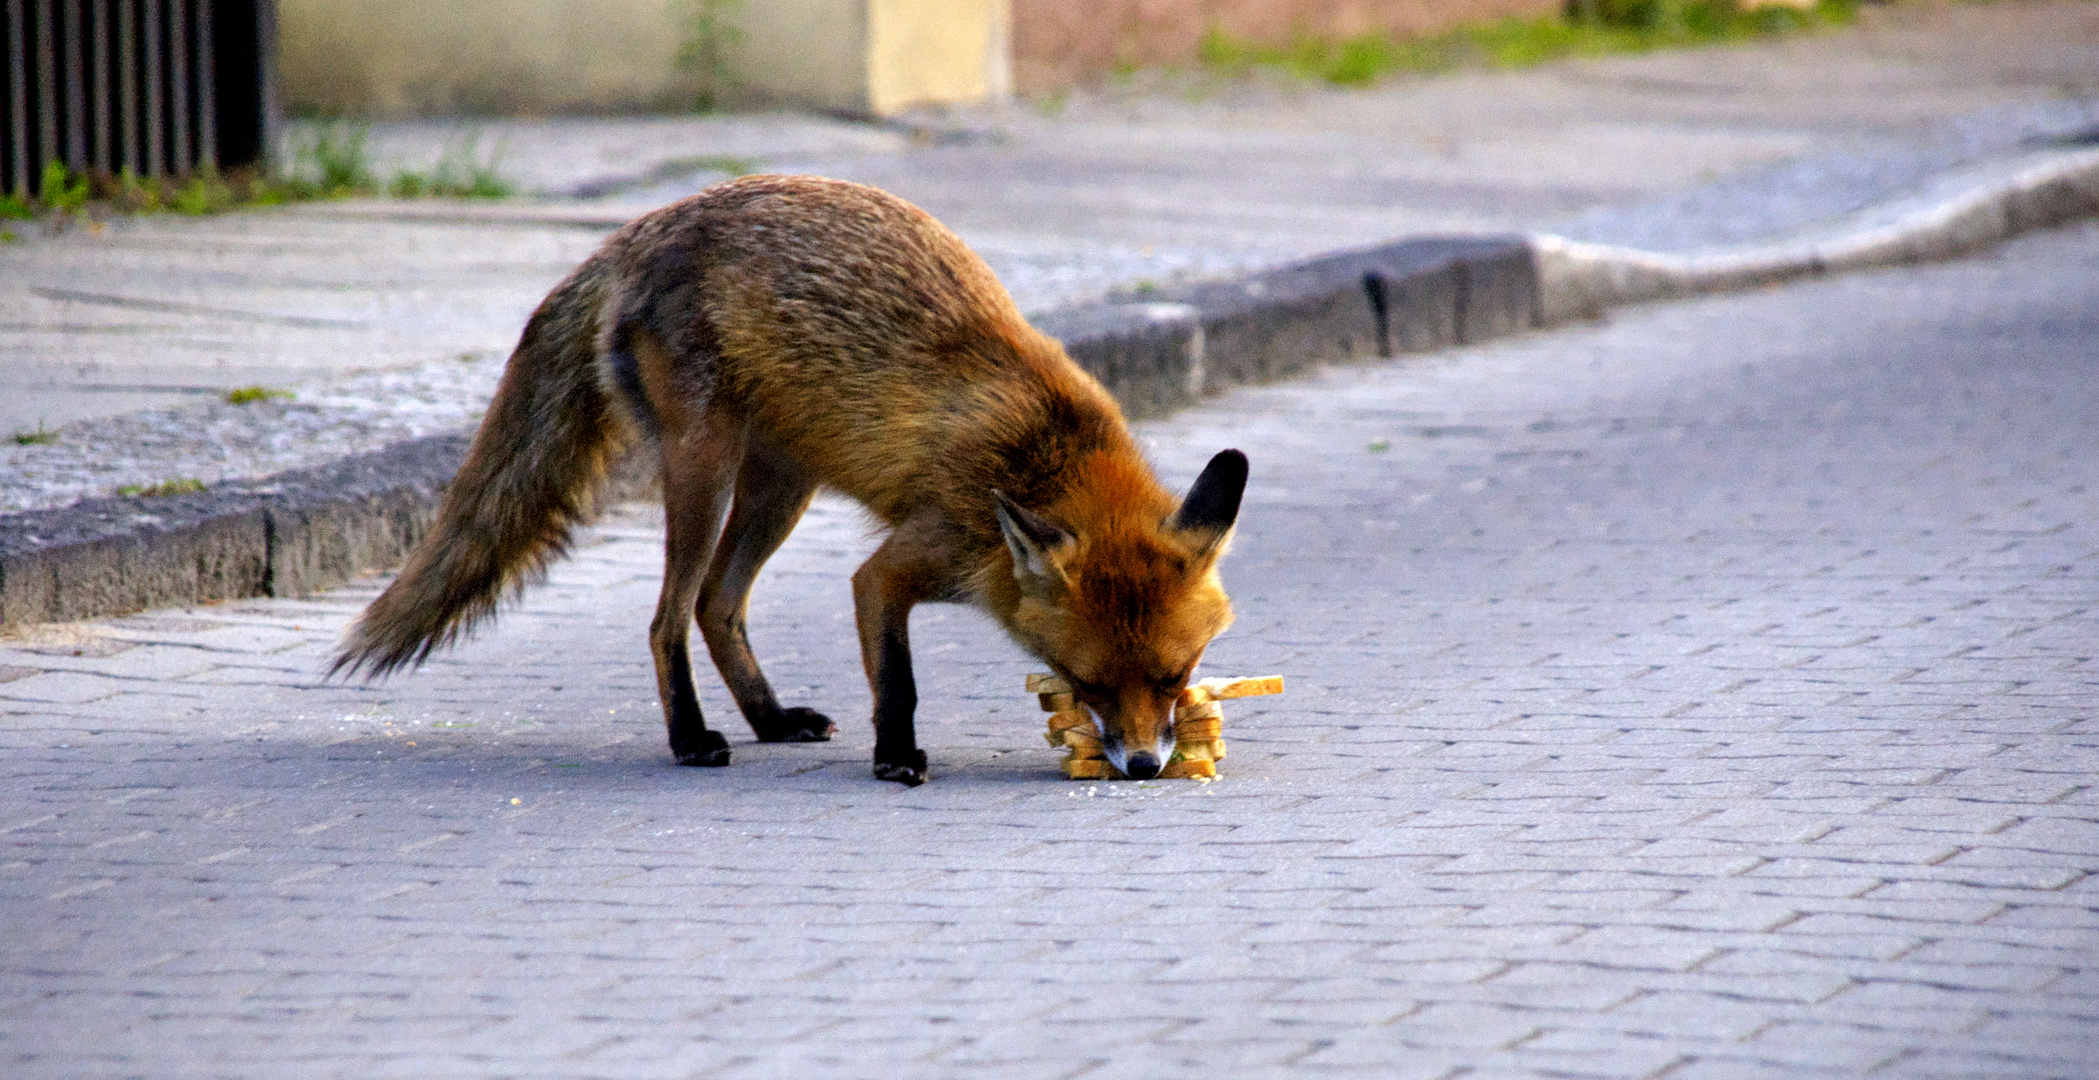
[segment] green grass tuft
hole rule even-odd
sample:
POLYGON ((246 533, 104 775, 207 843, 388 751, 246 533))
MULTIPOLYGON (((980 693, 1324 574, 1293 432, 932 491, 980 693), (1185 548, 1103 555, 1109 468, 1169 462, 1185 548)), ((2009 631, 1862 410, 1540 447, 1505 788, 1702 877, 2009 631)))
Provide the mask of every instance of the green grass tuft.
POLYGON ((150 485, 133 484, 123 485, 116 489, 116 493, 121 496, 154 498, 202 492, 207 488, 201 480, 194 478, 177 478, 150 485))
POLYGON ((479 133, 475 133, 445 151, 430 171, 402 170, 396 173, 387 186, 388 193, 397 198, 438 197, 477 199, 505 198, 515 193, 514 187, 502 177, 498 166, 502 153, 501 148, 484 160, 478 152, 479 133))
POLYGON ((758 158, 730 155, 702 155, 670 159, 653 169, 651 175, 668 179, 680 178, 700 173, 715 172, 726 174, 732 177, 748 175, 760 171, 762 163, 758 158))
POLYGON ((294 143, 291 149, 291 166, 285 182, 290 185, 311 187, 312 197, 333 198, 370 193, 378 187, 367 148, 369 126, 331 122, 317 127, 305 138, 294 143))
POLYGON ((1213 28, 1199 43, 1198 61, 1210 71, 1235 78, 1266 70, 1345 87, 1369 86, 1396 74, 1441 72, 1463 67, 1519 68, 1570 57, 1649 51, 1661 48, 1747 41, 1853 22, 1859 0, 1821 0, 1812 11, 1776 6, 1747 11, 1734 0, 1571 0, 1566 16, 1529 19, 1514 18, 1460 27, 1432 36, 1400 39, 1377 33, 1344 39, 1301 38, 1283 47, 1239 40, 1213 28))
POLYGON ((266 387, 258 385, 234 389, 227 392, 224 399, 228 404, 243 405, 274 400, 293 400, 295 395, 289 390, 266 387))
POLYGON ((745 40, 744 32, 734 23, 744 0, 673 0, 673 14, 683 25, 684 34, 676 56, 677 66, 693 78, 693 110, 698 113, 711 113, 720 108, 724 97, 740 87, 730 60, 745 40))
MULTIPOLYGON (((143 178, 129 172, 73 171, 56 162, 47 165, 34 196, 24 192, 0 195, 0 220, 31 220, 46 216, 56 228, 80 214, 95 217, 108 212, 142 214, 168 212, 198 216, 251 207, 379 194, 381 190, 367 147, 367 128, 339 123, 324 124, 291 145, 289 169, 280 177, 245 167, 223 174, 209 165, 183 177, 143 178)), ((516 192, 498 168, 501 151, 485 158, 477 152, 478 134, 450 147, 428 172, 402 170, 384 188, 400 197, 505 198, 516 192)), ((17 240, 13 233, 0 231, 0 243, 17 240)))
POLYGON ((57 431, 46 428, 40 419, 35 429, 18 429, 11 436, 13 443, 17 445, 44 445, 55 444, 60 436, 57 431))
POLYGON ((46 164, 39 187, 38 200, 44 205, 61 214, 70 214, 82 208, 89 199, 89 184, 84 176, 75 178, 63 164, 54 161, 46 164))

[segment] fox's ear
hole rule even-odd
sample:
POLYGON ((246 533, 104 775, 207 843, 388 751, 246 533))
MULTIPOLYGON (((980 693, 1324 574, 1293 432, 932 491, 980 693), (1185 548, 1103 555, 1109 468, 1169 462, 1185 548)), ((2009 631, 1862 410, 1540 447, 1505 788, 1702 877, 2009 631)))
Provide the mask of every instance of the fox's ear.
POLYGON ((1002 534, 1012 556, 1015 576, 1026 595, 1041 597, 1065 584, 1065 576, 1057 558, 1059 551, 1073 540, 1071 534, 1054 522, 1019 505, 1000 491, 993 489, 995 511, 1002 534))
POLYGON ((1176 529, 1192 534, 1205 553, 1215 549, 1227 536, 1234 525, 1248 477, 1249 465, 1246 456, 1240 450, 1228 449, 1216 454, 1198 477, 1171 522, 1176 529))

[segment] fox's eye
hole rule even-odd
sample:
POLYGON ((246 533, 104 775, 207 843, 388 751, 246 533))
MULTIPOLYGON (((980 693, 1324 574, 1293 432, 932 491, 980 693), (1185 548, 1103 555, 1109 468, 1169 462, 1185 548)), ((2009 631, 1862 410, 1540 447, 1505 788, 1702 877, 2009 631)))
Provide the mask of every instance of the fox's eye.
POLYGON ((1066 673, 1064 677, 1071 686, 1076 694, 1081 697, 1103 698, 1110 697, 1105 688, 1097 684, 1079 679, 1066 673))

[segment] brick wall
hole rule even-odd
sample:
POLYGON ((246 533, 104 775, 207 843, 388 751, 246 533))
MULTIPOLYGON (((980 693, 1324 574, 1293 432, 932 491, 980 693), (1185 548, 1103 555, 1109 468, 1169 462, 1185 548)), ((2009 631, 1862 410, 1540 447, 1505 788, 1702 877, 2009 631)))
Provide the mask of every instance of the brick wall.
POLYGON ((1535 17, 1559 12, 1561 0, 1012 0, 1015 87, 1024 93, 1055 89, 1123 66, 1186 63, 1194 58, 1201 35, 1214 26, 1237 38, 1283 44, 1298 35, 1346 37, 1373 31, 1414 34, 1444 29, 1457 24, 1513 16, 1535 17))

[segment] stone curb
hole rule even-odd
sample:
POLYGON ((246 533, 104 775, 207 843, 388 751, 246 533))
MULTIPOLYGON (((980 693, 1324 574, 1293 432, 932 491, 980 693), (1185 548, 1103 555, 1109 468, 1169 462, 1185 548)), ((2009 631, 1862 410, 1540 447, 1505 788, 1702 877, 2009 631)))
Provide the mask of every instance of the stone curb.
POLYGON ((381 451, 191 495, 88 499, 72 506, 0 517, 0 628, 92 618, 149 608, 252 597, 308 595, 370 570, 396 564, 422 533, 470 438, 463 433, 407 441, 381 451))
POLYGON ((1420 238, 1335 254, 1225 282, 1211 282, 1160 291, 1133 302, 1102 302, 1047 313, 1032 320, 1038 328, 1061 340, 1074 360, 1102 381, 1133 419, 1165 414, 1224 387, 1274 381, 1318 365, 1375 354, 1384 357, 1481 341, 1537 325, 1537 286, 1534 260, 1524 237, 1513 236, 1420 238))
POLYGON ((2099 149, 2041 151, 1944 175, 1913 196, 1882 203, 1808 233, 1779 242, 1736 246, 1684 256, 1572 241, 1552 235, 1532 237, 1543 298, 1539 315, 1545 324, 1590 316, 1621 304, 1756 287, 1814 275, 1954 257, 2022 233, 2099 214, 2099 149))
MULTIPOLYGON (((1784 242, 1681 256, 1581 243, 1554 236, 1432 236, 1333 254, 1228 282, 1205 283, 1051 312, 1034 320, 1112 391, 1133 419, 1162 415, 1229 386, 1273 381, 1325 363, 1471 344, 1641 301, 1757 286, 1814 274, 1951 257, 2023 232, 2099 214, 2099 150, 2039 153, 1948 176, 1917 196, 1876 207, 1816 233, 1784 242)), ((463 433, 411 440, 378 452, 192 495, 92 499, 61 509, 0 516, 0 628, 101 617, 149 608, 260 596, 303 596, 398 563, 426 528, 470 438, 463 433)), ((648 479, 635 473, 615 482, 624 493, 641 491, 648 479)))

